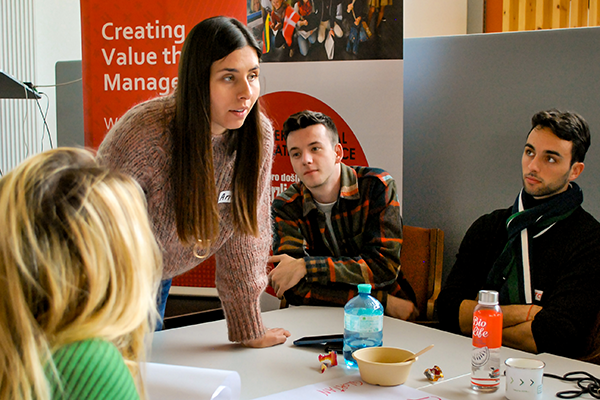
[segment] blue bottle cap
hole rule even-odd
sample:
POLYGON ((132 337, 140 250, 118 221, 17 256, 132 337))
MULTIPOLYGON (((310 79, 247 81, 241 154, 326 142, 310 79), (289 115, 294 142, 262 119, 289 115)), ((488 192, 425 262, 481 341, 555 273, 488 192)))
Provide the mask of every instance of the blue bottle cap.
POLYGON ((371 284, 359 284, 358 287, 358 292, 361 293, 365 293, 370 294, 371 292, 372 287, 371 284))

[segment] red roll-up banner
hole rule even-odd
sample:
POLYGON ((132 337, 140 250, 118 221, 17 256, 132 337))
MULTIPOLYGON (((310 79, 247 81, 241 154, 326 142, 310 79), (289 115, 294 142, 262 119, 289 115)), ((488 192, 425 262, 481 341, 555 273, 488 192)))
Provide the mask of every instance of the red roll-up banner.
POLYGON ((177 67, 182 46, 186 35, 198 22, 211 16, 226 15, 245 21, 247 5, 245 0, 222 1, 174 0, 81 0, 82 50, 82 62, 85 146, 95 148, 99 146, 105 135, 118 118, 134 105, 145 100, 172 92, 177 82, 177 67))

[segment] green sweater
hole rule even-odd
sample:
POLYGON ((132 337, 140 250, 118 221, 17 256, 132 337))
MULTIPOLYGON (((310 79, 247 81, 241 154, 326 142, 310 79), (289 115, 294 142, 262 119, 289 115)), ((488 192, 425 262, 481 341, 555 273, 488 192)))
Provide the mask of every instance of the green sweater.
POLYGON ((118 350, 112 343, 99 339, 92 339, 69 344, 59 349, 52 355, 63 387, 63 392, 50 372, 47 373, 50 384, 52 399, 68 400, 73 399, 139 399, 138 392, 131 374, 118 350))

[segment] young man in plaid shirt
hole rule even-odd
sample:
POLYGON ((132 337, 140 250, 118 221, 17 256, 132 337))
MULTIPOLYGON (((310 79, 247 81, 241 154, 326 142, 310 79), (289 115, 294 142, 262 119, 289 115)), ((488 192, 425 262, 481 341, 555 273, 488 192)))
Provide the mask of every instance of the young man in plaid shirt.
POLYGON ((373 286, 372 295, 382 303, 387 315, 411 321, 418 316, 414 292, 400 270, 400 253, 402 241, 402 222, 394 179, 385 170, 365 167, 349 167, 342 163, 343 153, 336 127, 330 117, 318 112, 302 111, 289 117, 284 124, 283 132, 293 169, 300 180, 273 201, 273 214, 275 226, 272 262, 278 265, 269 273, 269 280, 278 297, 284 297, 289 304, 300 305, 341 306, 357 294, 357 284, 369 283, 373 286))

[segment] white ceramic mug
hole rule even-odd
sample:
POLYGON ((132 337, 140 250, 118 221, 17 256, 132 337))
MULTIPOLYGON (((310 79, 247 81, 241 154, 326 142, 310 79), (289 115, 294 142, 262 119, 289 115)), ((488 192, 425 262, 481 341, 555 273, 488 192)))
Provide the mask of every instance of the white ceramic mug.
POLYGON ((505 361, 506 369, 506 386, 505 395, 508 400, 541 400, 543 388, 543 371, 545 364, 542 360, 523 358, 510 358, 505 361))

